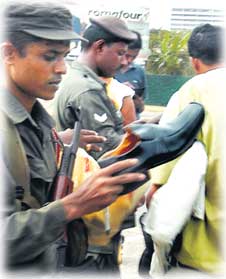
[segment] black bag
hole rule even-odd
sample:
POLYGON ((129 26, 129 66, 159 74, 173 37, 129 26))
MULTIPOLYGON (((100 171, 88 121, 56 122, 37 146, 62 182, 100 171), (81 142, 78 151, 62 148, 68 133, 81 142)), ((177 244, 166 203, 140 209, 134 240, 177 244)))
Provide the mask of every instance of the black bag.
POLYGON ((76 267, 80 265, 81 263, 85 261, 86 256, 88 247, 88 236, 87 229, 82 219, 80 219, 82 218, 71 221, 66 227, 63 237, 57 241, 57 267, 60 271, 66 267, 76 267))
POLYGON ((66 253, 66 257, 65 266, 72 266, 74 267, 80 265, 85 259, 88 247, 88 234, 87 229, 82 219, 76 219, 68 224, 67 227, 67 240, 66 253))

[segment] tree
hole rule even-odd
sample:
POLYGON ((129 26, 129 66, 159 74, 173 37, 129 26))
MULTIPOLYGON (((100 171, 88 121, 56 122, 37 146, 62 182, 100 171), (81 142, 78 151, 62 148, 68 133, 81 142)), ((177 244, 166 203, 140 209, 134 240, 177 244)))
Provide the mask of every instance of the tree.
POLYGON ((190 35, 190 31, 179 31, 157 30, 150 30, 150 39, 149 44, 151 53, 148 59, 146 66, 146 71, 150 74, 158 74, 162 75, 166 74, 173 75, 179 75, 190 76, 194 75, 193 69, 190 64, 189 57, 187 49, 187 42, 190 35))

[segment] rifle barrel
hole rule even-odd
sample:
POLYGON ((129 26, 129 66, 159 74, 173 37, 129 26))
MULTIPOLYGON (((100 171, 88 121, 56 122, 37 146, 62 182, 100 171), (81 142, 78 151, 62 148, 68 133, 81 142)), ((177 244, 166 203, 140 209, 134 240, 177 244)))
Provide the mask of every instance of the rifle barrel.
POLYGON ((70 145, 70 155, 69 162, 68 171, 67 173, 68 177, 72 177, 72 176, 74 165, 75 160, 77 151, 79 146, 80 134, 81 126, 79 121, 75 121, 74 128, 73 136, 72 141, 70 145))

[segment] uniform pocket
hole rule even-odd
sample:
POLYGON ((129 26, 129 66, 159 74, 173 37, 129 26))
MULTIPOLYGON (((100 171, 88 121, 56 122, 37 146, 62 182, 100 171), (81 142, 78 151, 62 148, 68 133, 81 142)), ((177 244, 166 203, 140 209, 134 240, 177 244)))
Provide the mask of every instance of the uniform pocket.
MULTIPOLYGON (((56 168, 53 167, 52 169, 48 168, 43 160, 36 158, 28 157, 29 165, 30 167, 31 179, 39 179, 43 180, 47 182, 52 182, 54 177, 56 173, 56 168)), ((53 165, 54 167, 54 164, 53 165)))

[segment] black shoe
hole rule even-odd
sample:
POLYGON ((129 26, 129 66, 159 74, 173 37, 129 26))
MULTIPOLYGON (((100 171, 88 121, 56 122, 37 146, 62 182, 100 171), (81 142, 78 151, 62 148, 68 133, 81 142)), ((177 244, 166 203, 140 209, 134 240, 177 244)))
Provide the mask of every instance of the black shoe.
POLYGON ((151 278, 149 274, 150 270, 152 255, 153 254, 150 254, 148 249, 146 247, 142 254, 139 262, 138 270, 138 274, 139 274, 141 278, 148 279, 146 278, 151 278))
POLYGON ((141 256, 138 267, 138 272, 142 279, 143 278, 150 278, 150 277, 149 273, 151 264, 152 256, 154 251, 154 247, 152 239, 150 235, 144 231, 144 227, 143 220, 146 214, 145 212, 139 219, 144 239, 145 244, 145 248, 141 256))
MULTIPOLYGON (((136 124, 130 125, 127 129, 127 134, 120 145, 114 150, 106 154, 105 158, 100 159, 98 162, 101 167, 105 167, 119 161, 131 158, 138 158, 139 162, 137 165, 124 170, 117 173, 116 175, 131 172, 142 172, 146 174, 149 169, 170 161, 174 159, 186 151, 194 142, 204 119, 204 110, 202 105, 198 103, 192 102, 186 106, 186 108, 173 120, 163 125, 145 123, 147 124, 136 124), (131 136, 135 138, 135 141, 132 146, 128 145, 128 140, 131 136), (125 141, 125 149, 123 146, 125 141)), ((125 194, 134 190, 145 183, 149 178, 144 181, 125 184, 124 190, 121 194, 125 194)))

